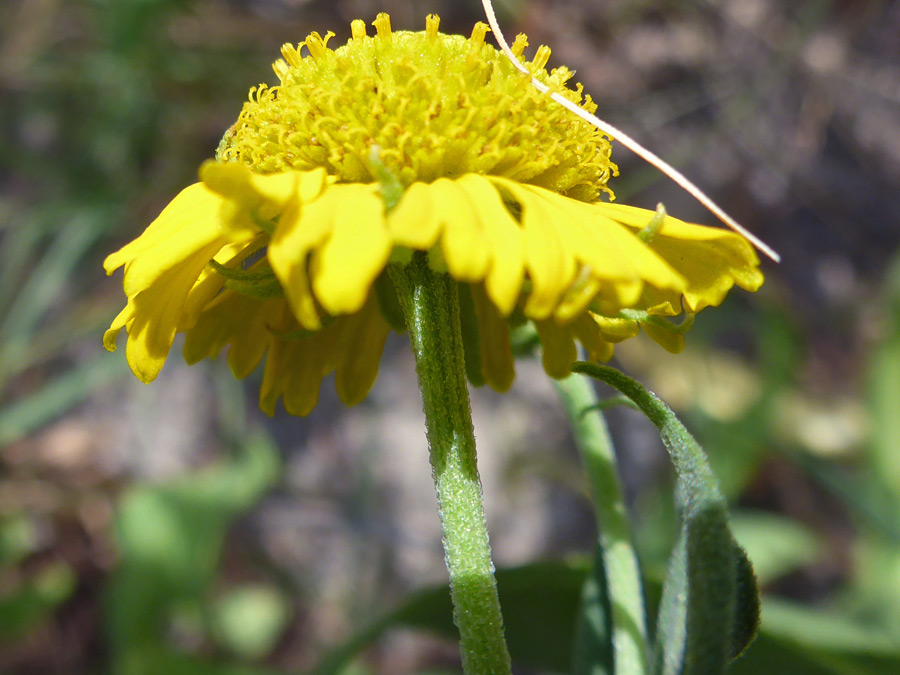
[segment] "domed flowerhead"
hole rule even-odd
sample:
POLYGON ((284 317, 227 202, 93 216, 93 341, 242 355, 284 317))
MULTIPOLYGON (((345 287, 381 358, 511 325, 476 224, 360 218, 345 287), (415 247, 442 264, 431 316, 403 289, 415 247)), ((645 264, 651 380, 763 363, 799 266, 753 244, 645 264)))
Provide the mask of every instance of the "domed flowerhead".
MULTIPOLYGON (((228 348, 228 361, 236 377, 245 377, 266 359, 259 404, 271 415, 280 397, 288 413, 305 415, 315 406, 322 378, 334 371, 338 394, 347 405, 361 401, 373 384, 389 330, 404 328, 387 267, 406 264, 416 251, 426 252, 431 268, 458 281, 470 377, 504 392, 514 377, 509 328, 531 320, 541 340, 544 368, 553 377, 565 377, 579 341, 591 359, 609 360, 614 343, 643 331, 670 351, 682 349, 684 323, 676 325, 666 319, 684 312, 688 323, 695 312, 720 303, 733 285, 755 291, 763 280, 754 251, 745 239, 728 231, 689 224, 657 212, 615 204, 607 181, 618 172, 610 157, 610 139, 542 93, 497 50, 483 41, 488 27, 479 22, 469 38, 439 33, 439 18, 430 15, 422 32, 392 31, 388 15, 379 14, 370 37, 362 20, 353 22, 350 42, 332 51, 328 36, 311 33, 300 46, 285 45, 274 69, 280 84, 253 88, 236 123, 226 132, 214 159, 201 166, 199 182, 184 189, 141 235, 105 260, 108 274, 123 266, 127 304, 103 338, 111 351, 122 327, 128 332, 127 359, 134 373, 146 383, 157 377, 178 332, 185 333, 184 357, 190 364, 228 348)), ((591 113, 597 107, 579 86, 569 88, 569 69, 544 70, 551 51, 542 45, 528 65, 532 76, 591 113)), ((520 57, 528 43, 520 34, 512 49, 520 57)))

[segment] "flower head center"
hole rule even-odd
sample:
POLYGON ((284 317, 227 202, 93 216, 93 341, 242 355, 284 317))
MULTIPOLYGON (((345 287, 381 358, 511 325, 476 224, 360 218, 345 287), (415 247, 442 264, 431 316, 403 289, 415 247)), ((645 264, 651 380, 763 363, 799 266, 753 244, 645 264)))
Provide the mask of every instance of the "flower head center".
MULTIPOLYGON (((500 52, 484 41, 489 26, 478 22, 469 38, 439 33, 439 17, 429 15, 424 32, 392 31, 388 14, 379 14, 373 23, 377 34, 368 36, 363 21, 353 21, 349 43, 332 51, 327 44, 332 34, 311 33, 299 46, 284 45, 283 58, 272 65, 281 84, 254 88, 238 119, 223 139, 217 154, 220 160, 241 162, 260 174, 323 167, 340 182, 374 182, 379 172, 371 164, 372 148, 378 146, 378 160, 404 185, 473 173, 502 176, 543 187, 584 201, 595 201, 617 169, 611 161, 609 138, 573 115, 530 85, 530 77, 516 70, 500 52), (310 54, 301 56, 303 46, 310 54)), ((540 46, 528 69, 551 89, 591 112, 597 107, 589 97, 565 86, 574 73, 563 67, 546 72, 550 49, 540 46)), ((521 55, 528 41, 520 35, 513 47, 521 55)))

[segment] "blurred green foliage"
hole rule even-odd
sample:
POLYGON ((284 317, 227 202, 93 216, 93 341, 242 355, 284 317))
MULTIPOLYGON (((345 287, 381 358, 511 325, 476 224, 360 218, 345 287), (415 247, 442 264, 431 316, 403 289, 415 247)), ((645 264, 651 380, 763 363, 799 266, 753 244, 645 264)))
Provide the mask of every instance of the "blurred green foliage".
POLYGON ((171 648, 168 632, 173 631, 188 633, 181 638, 201 643, 206 640, 248 659, 267 654, 283 630, 289 617, 289 602, 283 594, 270 587, 248 586, 233 589, 217 599, 213 593, 227 528, 270 488, 280 469, 277 450, 266 436, 256 435, 224 466, 167 485, 136 487, 121 498, 115 528, 120 557, 118 567, 107 588, 106 617, 113 671, 125 675, 149 675, 162 672, 263 673, 250 667, 207 664, 171 648))
POLYGON ((238 108, 248 85, 260 75, 249 72, 235 50, 215 43, 209 47, 173 42, 169 34, 174 13, 187 10, 195 3, 172 0, 77 0, 67 3, 30 1, 2 3, 0 14, 3 36, 0 123, 4 139, 0 160, 0 336, 0 400, 9 400, 14 384, 18 401, 0 422, 0 436, 5 442, 22 436, 83 398, 87 391, 107 384, 114 368, 107 359, 86 360, 73 352, 87 338, 96 339, 120 304, 114 292, 98 297, 87 292, 96 285, 103 253, 135 234, 161 201, 190 181, 200 159, 209 156, 227 120, 238 108), (32 391, 40 400, 32 405, 22 394, 21 374, 40 368, 53 370, 49 391, 32 391))
MULTIPOLYGON (((36 574, 19 582, 11 592, 0 594, 0 635, 9 638, 21 638, 43 620, 62 602, 70 596, 75 586, 75 575, 72 569, 64 563, 56 563, 45 567, 36 574)), ((0 570, 13 569, 34 550, 36 536, 33 523, 23 514, 0 519, 0 570)))

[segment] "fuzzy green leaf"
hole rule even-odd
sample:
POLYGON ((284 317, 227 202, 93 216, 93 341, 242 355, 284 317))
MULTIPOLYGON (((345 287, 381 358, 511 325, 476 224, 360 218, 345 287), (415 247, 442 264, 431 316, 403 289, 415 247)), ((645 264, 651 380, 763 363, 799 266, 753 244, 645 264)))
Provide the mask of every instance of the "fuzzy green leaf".
POLYGON ((585 581, 581 597, 581 608, 578 625, 576 630, 572 672, 578 675, 610 675, 614 672, 613 626, 608 581, 606 571, 606 560, 603 549, 598 541, 591 575, 585 581))
POLYGON ((755 635, 759 617, 758 591, 751 565, 729 530, 726 503, 702 449, 666 405, 637 382, 612 368, 589 363, 577 363, 572 369, 600 380, 628 396, 657 427, 674 464, 677 477, 676 494, 682 525, 678 541, 671 557, 659 614, 655 655, 655 672, 665 675, 676 675, 724 673, 728 663, 746 647, 755 635))

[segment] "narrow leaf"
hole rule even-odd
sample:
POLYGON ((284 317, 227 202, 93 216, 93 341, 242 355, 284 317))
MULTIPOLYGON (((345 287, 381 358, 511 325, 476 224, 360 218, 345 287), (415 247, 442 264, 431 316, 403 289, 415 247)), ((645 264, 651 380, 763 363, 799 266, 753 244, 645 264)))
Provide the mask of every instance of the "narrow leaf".
POLYGON ((666 405, 637 382, 612 368, 588 363, 577 363, 572 369, 599 379, 629 397, 657 427, 673 462, 677 476, 676 493, 682 524, 680 535, 671 559, 664 587, 657 629, 655 671, 664 675, 724 673, 729 661, 752 640, 758 620, 758 593, 751 566, 729 530, 726 503, 702 449, 666 405))
POLYGON ((604 550, 598 540, 592 573, 585 581, 582 592, 578 626, 576 630, 572 672, 578 675, 610 675, 614 672, 613 630, 609 588, 606 570, 604 550))

